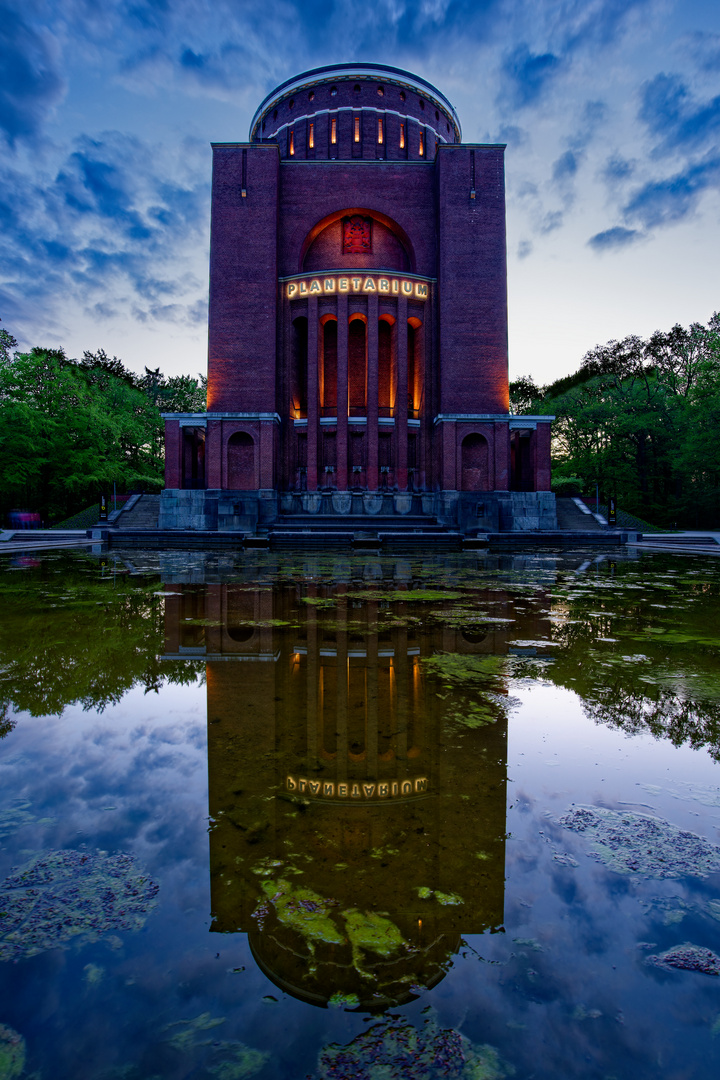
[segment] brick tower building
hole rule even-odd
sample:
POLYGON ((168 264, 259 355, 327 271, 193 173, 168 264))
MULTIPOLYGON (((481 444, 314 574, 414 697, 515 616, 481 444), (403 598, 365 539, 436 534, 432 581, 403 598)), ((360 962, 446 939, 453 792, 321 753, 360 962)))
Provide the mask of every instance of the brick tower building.
POLYGON ((160 527, 237 529, 272 523, 284 515, 430 515, 463 531, 555 527, 555 512, 550 487, 550 417, 512 417, 508 410, 507 302, 503 146, 462 143, 459 120, 450 102, 428 82, 399 69, 375 64, 345 64, 311 70, 282 84, 264 99, 252 121, 249 142, 213 144, 207 414, 166 414, 166 489, 161 500, 160 527))

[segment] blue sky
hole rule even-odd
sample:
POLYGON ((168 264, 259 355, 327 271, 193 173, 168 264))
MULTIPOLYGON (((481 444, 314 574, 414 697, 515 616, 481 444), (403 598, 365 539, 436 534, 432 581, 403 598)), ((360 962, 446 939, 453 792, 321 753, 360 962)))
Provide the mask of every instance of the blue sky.
POLYGON ((210 142, 245 139, 255 106, 277 83, 311 66, 349 60, 389 62, 435 82, 457 107, 466 141, 507 141, 508 245, 511 375, 531 374, 541 383, 575 370, 586 349, 610 339, 707 319, 720 305, 720 5, 709 0, 378 0, 367 6, 345 0, 53 0, 0 0, 0 318, 22 345, 64 346, 71 356, 101 347, 137 370, 158 365, 169 374, 205 370, 210 142))

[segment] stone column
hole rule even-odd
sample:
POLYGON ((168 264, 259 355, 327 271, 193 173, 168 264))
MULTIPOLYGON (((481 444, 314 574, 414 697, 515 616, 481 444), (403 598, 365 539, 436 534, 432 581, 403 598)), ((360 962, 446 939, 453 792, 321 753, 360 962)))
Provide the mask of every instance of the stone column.
POLYGON ((535 464, 534 487, 536 491, 551 491, 551 422, 538 422, 534 435, 535 447, 535 464))
POLYGON ((206 487, 212 489, 219 489, 223 488, 222 477, 222 449, 222 420, 208 419, 206 433, 206 459, 207 471, 206 487))
POLYGON ((407 298, 401 295, 397 302, 397 320, 395 326, 397 385, 395 403, 395 424, 397 455, 396 481, 399 491, 406 491, 408 482, 407 463, 408 431, 408 353, 407 298))
POLYGON ((368 295, 367 334, 367 461, 366 484, 368 491, 378 491, 378 424, 379 368, 378 301, 376 292, 368 295))
POLYGON ((308 367, 307 382, 307 417, 308 421, 307 434, 307 492, 317 491, 318 483, 319 410, 319 350, 322 344, 319 329, 317 295, 308 297, 308 342, 307 363, 308 367))
POLYGON ((182 436, 182 431, 178 420, 165 420, 165 487, 169 489, 180 489, 182 485, 182 453, 183 449, 182 436))
POLYGON ((337 490, 342 492, 348 490, 348 303, 347 294, 339 294, 337 304, 338 329, 337 342, 337 424, 336 447, 337 490))
POLYGON ((494 490, 505 491, 509 490, 509 460, 510 446, 509 425, 507 421, 494 422, 495 441, 495 451, 494 490))

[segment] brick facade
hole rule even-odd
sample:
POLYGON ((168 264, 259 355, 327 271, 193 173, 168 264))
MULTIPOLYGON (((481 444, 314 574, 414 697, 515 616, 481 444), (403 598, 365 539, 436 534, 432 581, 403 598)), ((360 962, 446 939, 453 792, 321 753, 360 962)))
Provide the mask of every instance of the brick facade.
POLYGON ((213 145, 207 415, 167 417, 166 487, 255 491, 269 498, 295 492, 500 492, 549 490, 549 418, 513 418, 508 415, 508 388, 504 146, 461 143, 460 125, 451 104, 434 87, 409 73, 378 65, 341 65, 305 73, 268 94, 252 121, 250 142, 213 145), (192 458, 202 452, 202 467, 192 458))

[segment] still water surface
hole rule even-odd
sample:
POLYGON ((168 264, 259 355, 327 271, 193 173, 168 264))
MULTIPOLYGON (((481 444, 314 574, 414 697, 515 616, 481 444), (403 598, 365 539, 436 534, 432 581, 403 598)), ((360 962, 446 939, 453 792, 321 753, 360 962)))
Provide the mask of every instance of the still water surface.
POLYGON ((380 1080, 713 1077, 720 1064, 720 563, 699 557, 586 553, 366 557, 115 552, 4 561, 0 579, 0 1079, 106 1080, 288 1078, 380 1080))

